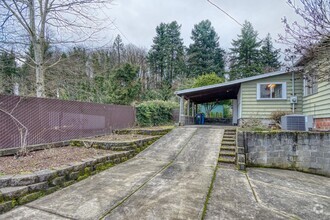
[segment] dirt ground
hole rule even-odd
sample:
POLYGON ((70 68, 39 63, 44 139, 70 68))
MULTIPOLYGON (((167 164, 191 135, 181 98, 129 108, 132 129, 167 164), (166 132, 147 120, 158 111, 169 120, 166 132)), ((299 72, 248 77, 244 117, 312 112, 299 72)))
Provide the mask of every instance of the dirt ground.
POLYGON ((116 134, 112 134, 110 135, 104 136, 92 138, 84 139, 85 140, 105 141, 119 141, 117 142, 126 141, 131 141, 153 137, 153 136, 144 135, 132 134, 128 134, 126 135, 122 134, 118 135, 116 134))
POLYGON ((69 146, 65 147, 62 147, 36 151, 30 152, 27 156, 16 158, 14 156, 10 156, 0 157, 0 174, 11 174, 28 173, 36 171, 45 169, 49 169, 62 166, 73 162, 77 162, 94 156, 109 154, 113 151, 90 148, 80 147, 74 147, 69 146))
POLYGON ((152 127, 143 127, 133 128, 130 130, 158 130, 167 129, 171 129, 175 126, 156 126, 152 127))

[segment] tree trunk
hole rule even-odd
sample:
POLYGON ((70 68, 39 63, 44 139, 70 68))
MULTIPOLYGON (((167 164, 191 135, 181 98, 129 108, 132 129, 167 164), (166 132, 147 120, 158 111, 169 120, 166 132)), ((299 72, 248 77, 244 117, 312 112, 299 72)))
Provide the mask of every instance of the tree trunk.
POLYGON ((13 94, 19 96, 20 95, 19 90, 19 83, 15 82, 13 86, 13 94))
POLYGON ((44 77, 43 58, 43 52, 42 45, 39 43, 41 42, 37 42, 33 45, 34 50, 35 62, 36 83, 36 93, 37 97, 45 97, 45 88, 44 77))
POLYGON ((4 93, 4 85, 3 80, 4 82, 3 78, 4 77, 0 75, 0 92, 1 94, 4 93))

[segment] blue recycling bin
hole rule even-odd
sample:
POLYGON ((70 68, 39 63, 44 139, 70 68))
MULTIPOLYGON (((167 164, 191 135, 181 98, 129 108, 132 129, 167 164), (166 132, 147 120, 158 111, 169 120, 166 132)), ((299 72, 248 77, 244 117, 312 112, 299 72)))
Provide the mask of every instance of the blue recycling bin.
POLYGON ((198 113, 197 115, 196 113, 195 120, 195 124, 198 124, 203 125, 205 122, 205 114, 203 113, 198 113))

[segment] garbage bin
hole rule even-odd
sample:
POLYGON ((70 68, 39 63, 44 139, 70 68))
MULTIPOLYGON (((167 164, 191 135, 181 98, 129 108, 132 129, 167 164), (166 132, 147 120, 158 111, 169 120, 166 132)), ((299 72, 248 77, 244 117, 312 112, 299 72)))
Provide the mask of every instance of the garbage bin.
POLYGON ((205 117, 204 113, 198 113, 197 115, 196 113, 195 120, 195 124, 200 124, 201 125, 205 123, 205 117))

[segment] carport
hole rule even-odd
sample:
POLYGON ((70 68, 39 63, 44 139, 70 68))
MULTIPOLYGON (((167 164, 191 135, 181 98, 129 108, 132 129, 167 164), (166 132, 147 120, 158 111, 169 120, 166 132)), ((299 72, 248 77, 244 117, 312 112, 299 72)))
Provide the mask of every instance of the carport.
POLYGON ((233 114, 233 118, 232 123, 237 125, 238 116, 239 102, 239 94, 241 83, 239 79, 234 81, 195 88, 176 91, 175 93, 180 99, 180 111, 179 124, 181 125, 188 124, 192 124, 196 113, 197 105, 225 100, 232 100, 233 114), (185 102, 187 103, 185 106, 185 102))

